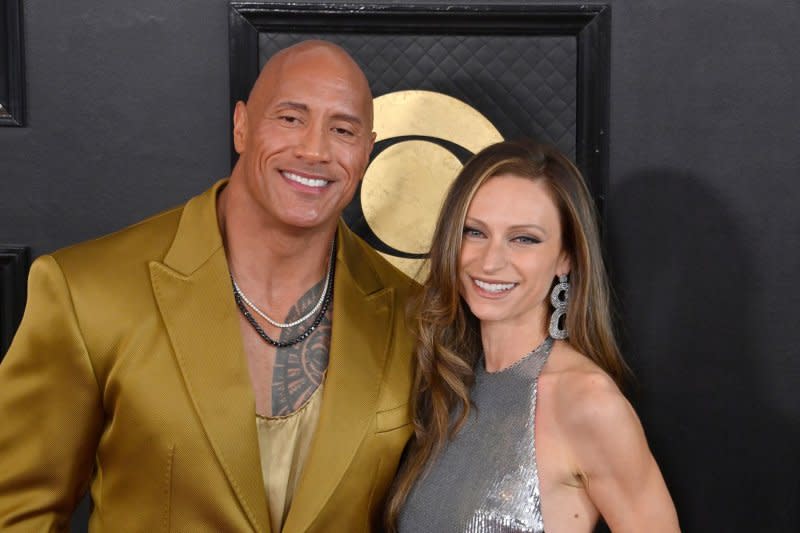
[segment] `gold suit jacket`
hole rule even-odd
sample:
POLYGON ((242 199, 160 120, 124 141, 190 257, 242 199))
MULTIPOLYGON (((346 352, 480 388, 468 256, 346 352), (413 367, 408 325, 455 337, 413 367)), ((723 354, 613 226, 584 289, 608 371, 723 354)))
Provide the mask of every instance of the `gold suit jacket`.
MULTIPOLYGON (((0 368, 0 531, 66 531, 71 512, 88 485, 94 504, 89 531, 270 532, 267 502, 261 474, 253 397, 226 260, 216 216, 216 195, 224 180, 188 203, 109 236, 70 247, 35 261, 30 272, 28 302, 22 323, 0 368)), ((404 306, 413 284, 339 222, 333 306, 333 326, 328 369, 317 430, 283 531, 371 531, 377 529, 385 495, 411 430, 408 404, 412 378, 412 341, 406 327, 404 306)))

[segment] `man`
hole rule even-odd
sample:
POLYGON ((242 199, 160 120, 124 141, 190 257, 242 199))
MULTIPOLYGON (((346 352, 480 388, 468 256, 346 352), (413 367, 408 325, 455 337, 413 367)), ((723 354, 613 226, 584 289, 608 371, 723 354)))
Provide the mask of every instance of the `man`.
POLYGON ((0 531, 46 531, 66 529, 71 512, 88 484, 94 501, 91 531, 368 531, 378 526, 383 499, 411 430, 408 405, 411 382, 411 341, 404 319, 404 303, 413 284, 345 228, 339 217, 363 176, 373 144, 371 95, 364 75, 345 51, 327 42, 307 41, 279 52, 265 65, 246 103, 238 102, 234 116, 234 145, 240 157, 230 177, 184 205, 112 235, 39 258, 31 269, 28 308, 0 373, 0 531))

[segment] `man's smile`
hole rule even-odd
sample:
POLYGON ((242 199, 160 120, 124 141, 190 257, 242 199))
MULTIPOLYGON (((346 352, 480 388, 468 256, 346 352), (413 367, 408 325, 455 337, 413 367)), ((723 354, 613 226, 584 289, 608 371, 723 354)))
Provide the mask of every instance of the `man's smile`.
POLYGON ((314 177, 302 175, 294 172, 284 170, 280 172, 283 177, 292 182, 308 187, 317 188, 321 188, 329 184, 331 182, 321 177, 314 177))

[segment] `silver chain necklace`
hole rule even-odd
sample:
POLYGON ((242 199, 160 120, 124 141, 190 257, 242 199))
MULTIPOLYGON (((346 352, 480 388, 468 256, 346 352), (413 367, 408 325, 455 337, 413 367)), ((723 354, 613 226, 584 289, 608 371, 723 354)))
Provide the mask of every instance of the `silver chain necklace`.
POLYGON ((284 323, 275 321, 253 303, 243 292, 234 279, 232 273, 231 275, 234 291, 248 307, 254 311, 261 317, 274 326, 284 329, 296 326, 304 322, 316 314, 322 306, 327 294, 329 288, 333 262, 336 259, 333 257, 334 241, 331 245, 331 252, 326 275, 322 292, 319 299, 314 307, 307 313, 295 321, 284 323))

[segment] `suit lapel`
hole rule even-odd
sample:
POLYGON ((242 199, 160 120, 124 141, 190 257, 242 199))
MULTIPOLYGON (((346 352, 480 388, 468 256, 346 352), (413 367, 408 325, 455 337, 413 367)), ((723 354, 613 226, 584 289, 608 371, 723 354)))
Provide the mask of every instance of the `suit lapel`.
POLYGON ((151 262, 150 270, 153 289, 185 383, 199 419, 230 485, 255 531, 269 531, 269 517, 261 470, 254 414, 255 410, 249 375, 247 370, 225 256, 216 220, 216 194, 220 184, 189 202, 184 209, 174 243, 163 263, 151 262))
POLYGON ((335 278, 331 349, 320 417, 310 451, 284 527, 284 531, 306 531, 317 516, 340 482, 364 438, 376 411, 379 390, 391 334, 394 292, 391 288, 383 288, 375 273, 366 266, 350 231, 340 223, 338 236, 337 268, 335 278))

